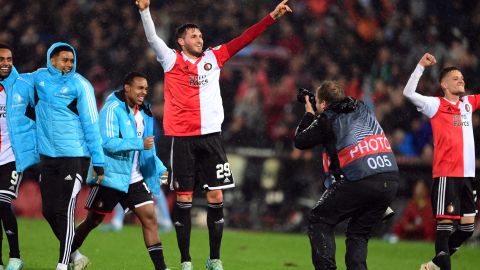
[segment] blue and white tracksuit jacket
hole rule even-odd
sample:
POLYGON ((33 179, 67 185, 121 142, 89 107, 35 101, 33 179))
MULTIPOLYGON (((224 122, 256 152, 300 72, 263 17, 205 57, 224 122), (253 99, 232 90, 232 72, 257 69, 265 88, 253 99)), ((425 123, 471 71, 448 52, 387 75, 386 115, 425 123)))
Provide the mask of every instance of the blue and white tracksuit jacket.
POLYGON ((98 124, 98 113, 93 88, 89 81, 79 74, 75 72, 76 66, 76 55, 73 47, 65 43, 55 43, 49 49, 47 53, 47 68, 42 68, 33 73, 35 93, 38 97, 38 102, 35 107, 37 123, 38 144, 39 154, 51 157, 91 157, 92 164, 95 166, 103 166, 104 162, 104 157, 102 147, 102 141, 98 124), (50 61, 50 56, 53 50, 60 46, 67 46, 71 48, 75 57, 74 65, 71 71, 65 74, 53 66, 50 61))
POLYGON ((12 66, 12 70, 8 77, 0 82, 4 86, 6 93, 6 117, 9 136, 15 158, 16 168, 17 172, 23 172, 29 167, 39 162, 39 158, 37 146, 36 127, 35 123, 34 102, 33 79, 31 75, 27 73, 19 75, 16 69, 12 66))
MULTIPOLYGON (((160 194, 160 178, 166 168, 156 155, 155 145, 151 150, 144 150, 143 139, 153 135, 154 120, 151 112, 149 106, 145 105, 139 106, 139 112, 141 112, 145 123, 144 133, 142 138, 138 138, 133 109, 129 108, 125 101, 124 90, 113 92, 108 98, 100 113, 100 128, 103 141, 103 148, 105 156, 104 177, 100 185, 108 187, 127 193, 130 183, 135 151, 140 151, 139 158, 139 164, 141 172, 147 185, 154 194, 160 194)), ((89 184, 95 183, 93 179, 89 179, 89 184)))

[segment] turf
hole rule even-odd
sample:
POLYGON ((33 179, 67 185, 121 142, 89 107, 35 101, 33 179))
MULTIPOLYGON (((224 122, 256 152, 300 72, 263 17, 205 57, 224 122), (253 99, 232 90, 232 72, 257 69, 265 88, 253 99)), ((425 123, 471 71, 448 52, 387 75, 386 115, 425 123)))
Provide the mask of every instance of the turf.
MULTIPOLYGON (((222 259, 226 270, 241 270, 245 269, 260 270, 273 270, 286 269, 297 270, 313 269, 310 258, 310 249, 307 236, 300 234, 287 234, 226 230, 224 236, 222 250, 222 259)), ((88 269, 116 270, 127 269, 154 269, 143 243, 141 228, 137 226, 126 226, 121 233, 110 233, 94 230, 82 247, 81 251, 91 259, 92 264, 88 269)), ((50 270, 55 268, 58 256, 58 243, 45 220, 19 219, 21 253, 25 263, 24 270, 50 270)), ((393 270, 418 269, 421 262, 425 261, 433 255, 433 243, 413 242, 400 242, 396 244, 389 244, 379 240, 370 240, 368 260, 369 269, 386 269, 393 270)), ((205 269, 204 264, 209 252, 208 243, 208 231, 204 229, 193 229, 191 243, 191 253, 195 269, 205 269)), ((464 247, 452 259, 452 268, 456 270, 478 269, 480 262, 480 248, 464 247)), ((179 269, 179 255, 174 232, 161 234, 167 263, 172 270, 179 269)), ((343 243, 344 238, 338 237, 337 242, 337 253, 338 269, 345 269, 343 259, 345 248, 343 243)), ((4 236, 3 247, 3 259, 5 263, 8 259, 8 245, 4 236)))

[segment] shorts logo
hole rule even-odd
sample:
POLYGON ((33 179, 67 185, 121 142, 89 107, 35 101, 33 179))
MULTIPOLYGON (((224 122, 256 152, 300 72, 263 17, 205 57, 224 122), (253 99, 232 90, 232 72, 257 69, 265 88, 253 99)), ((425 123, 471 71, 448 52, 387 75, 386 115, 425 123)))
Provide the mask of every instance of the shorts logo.
POLYGON ((178 181, 174 181, 173 185, 175 190, 178 190, 179 189, 179 185, 178 181))
POLYGON ((224 184, 229 183, 232 181, 227 177, 226 176, 223 182, 224 184))
POLYGON ((452 213, 455 211, 455 207, 454 207, 453 203, 449 203, 449 205, 447 207, 447 212, 451 214, 452 213))
POLYGON ((104 204, 103 201, 99 201, 97 204, 98 209, 99 208, 103 207, 104 204))
POLYGON ((68 175, 63 179, 66 180, 68 181, 73 180, 70 174, 68 175))
POLYGON ((208 71, 212 69, 212 64, 208 63, 205 63, 204 68, 204 70, 208 71))
POLYGON ((14 191, 15 190, 15 186, 11 186, 9 189, 9 190, 14 191))
POLYGON ((465 104, 465 110, 468 112, 470 112, 471 108, 469 104, 465 104))

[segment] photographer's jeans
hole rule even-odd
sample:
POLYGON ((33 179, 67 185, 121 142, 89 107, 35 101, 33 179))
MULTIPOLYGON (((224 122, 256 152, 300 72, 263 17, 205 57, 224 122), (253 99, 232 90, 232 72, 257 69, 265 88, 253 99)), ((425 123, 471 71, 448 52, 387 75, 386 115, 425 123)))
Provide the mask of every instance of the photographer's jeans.
POLYGON ((398 186, 398 173, 383 173, 364 178, 358 181, 352 182, 345 180, 337 182, 330 188, 326 190, 310 213, 308 233, 312 250, 312 261, 316 270, 325 270, 336 269, 335 254, 335 244, 334 229, 337 224, 350 217, 346 233, 346 252, 345 259, 347 270, 366 270, 367 247, 373 226, 380 222, 385 211, 390 204, 394 200, 398 186))

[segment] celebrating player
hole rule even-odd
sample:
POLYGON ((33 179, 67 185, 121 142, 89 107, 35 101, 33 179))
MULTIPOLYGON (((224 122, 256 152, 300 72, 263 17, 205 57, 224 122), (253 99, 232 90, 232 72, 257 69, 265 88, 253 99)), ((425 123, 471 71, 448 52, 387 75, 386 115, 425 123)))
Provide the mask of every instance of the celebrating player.
POLYGON ((404 89, 404 94, 417 108, 421 112, 430 118, 433 131, 434 150, 433 165, 433 178, 432 199, 433 213, 437 221, 435 248, 435 256, 432 261, 422 264, 420 270, 451 270, 451 255, 473 234, 476 209, 474 192, 475 178, 475 155, 472 118, 472 113, 480 107, 480 95, 466 95, 464 79, 460 70, 455 67, 444 68, 440 74, 439 82, 444 94, 444 97, 427 97, 415 92, 420 78, 425 68, 437 63, 433 55, 426 53, 420 60, 404 89), (459 226, 452 235, 454 220, 459 220, 459 226))
POLYGON ((182 270, 192 269, 189 248, 190 243, 192 195, 195 186, 200 185, 205 189, 208 203, 207 222, 209 231, 210 249, 210 256, 207 261, 207 269, 224 269, 220 260, 220 248, 223 231, 223 189, 234 187, 234 182, 226 155, 221 140, 220 133, 224 115, 219 83, 220 71, 224 64, 240 50, 249 44, 279 18, 291 10, 284 0, 269 14, 238 37, 222 45, 203 51, 203 37, 200 28, 193 24, 186 24, 177 29, 176 38, 180 50, 172 50, 156 35, 155 28, 149 9, 150 0, 137 0, 136 3, 139 8, 147 40, 155 52, 165 74, 165 90, 164 129, 166 135, 173 136, 171 160, 172 171, 170 183, 177 195, 177 201, 174 208, 174 220, 181 257, 182 270))

